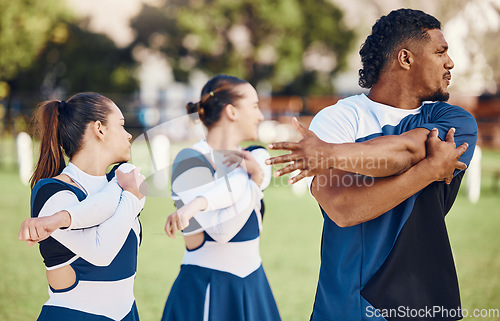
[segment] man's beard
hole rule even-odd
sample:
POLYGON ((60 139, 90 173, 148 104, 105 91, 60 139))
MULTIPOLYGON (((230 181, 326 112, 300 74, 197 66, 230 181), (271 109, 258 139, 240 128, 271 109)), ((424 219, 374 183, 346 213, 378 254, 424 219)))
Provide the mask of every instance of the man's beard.
POLYGON ((445 92, 441 89, 439 89, 431 95, 423 99, 422 101, 440 101, 444 102, 448 101, 450 94, 447 92, 445 92))

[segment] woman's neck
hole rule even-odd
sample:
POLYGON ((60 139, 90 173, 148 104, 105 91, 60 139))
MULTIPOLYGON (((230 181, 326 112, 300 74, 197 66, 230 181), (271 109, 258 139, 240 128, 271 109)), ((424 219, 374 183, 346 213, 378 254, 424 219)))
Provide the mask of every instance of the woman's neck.
POLYGON ((93 154, 87 153, 82 150, 73 156, 70 161, 81 170, 86 173, 90 175, 97 176, 102 176, 106 174, 107 168, 110 166, 98 157, 91 157, 93 156, 97 156, 100 154, 93 154))
POLYGON ((233 130, 227 126, 216 126, 209 129, 208 131, 206 140, 209 146, 217 150, 238 150, 239 146, 241 142, 240 136, 233 130))

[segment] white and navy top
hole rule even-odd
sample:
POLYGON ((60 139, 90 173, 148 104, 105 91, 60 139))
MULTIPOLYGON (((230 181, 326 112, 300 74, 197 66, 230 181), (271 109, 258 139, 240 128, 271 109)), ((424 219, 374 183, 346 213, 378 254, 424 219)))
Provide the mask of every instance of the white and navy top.
POLYGON ((271 168, 263 162, 269 158, 269 154, 265 148, 258 146, 248 148, 264 171, 266 177, 260 186, 250 179, 246 171, 239 166, 232 166, 228 167, 223 164, 225 158, 223 154, 212 149, 203 139, 191 148, 183 149, 177 156, 174 162, 172 176, 172 196, 177 209, 199 196, 203 196, 207 199, 208 205, 207 209, 197 214, 191 219, 188 227, 182 231, 186 235, 190 235, 203 232, 205 239, 204 243, 196 249, 186 250, 182 264, 198 266, 231 273, 240 277, 245 277, 260 267, 261 263, 259 248, 259 235, 262 228, 263 198, 262 190, 268 186, 271 178, 271 168))
MULTIPOLYGON (((458 283, 453 259, 444 219, 455 199, 464 172, 457 170, 450 185, 440 182, 434 182, 391 210, 373 220, 347 228, 339 228, 321 208, 324 219, 321 252, 321 266, 315 302, 311 320, 395 320, 398 316, 384 319, 377 311, 399 311, 400 307, 412 309, 431 309, 435 306, 456 311, 460 306, 458 283)), ((418 127, 439 130, 439 136, 443 141, 450 127, 456 127, 455 141, 458 146, 466 141, 470 146, 460 160, 468 165, 473 155, 477 137, 477 126, 473 117, 460 107, 441 102, 425 102, 415 110, 403 110, 371 101, 363 94, 341 100, 336 104, 320 111, 313 120, 309 128, 321 139, 329 143, 361 142, 383 135, 398 135, 418 127)), ((435 319, 444 320, 458 319, 439 315, 435 319)))
POLYGON ((49 299, 44 305, 80 311, 91 314, 104 316, 113 320, 121 320, 129 313, 134 305, 133 284, 136 272, 137 256, 141 230, 138 216, 144 205, 145 198, 139 199, 131 193, 122 190, 114 177, 114 170, 106 176, 93 176, 85 173, 71 163, 61 172, 70 177, 80 188, 54 178, 40 179, 33 188, 31 198, 31 217, 48 216, 62 210, 67 210, 71 216, 71 227, 54 231, 48 239, 41 241, 39 249, 48 270, 70 265, 76 273, 76 282, 66 289, 56 290, 49 286, 49 299))

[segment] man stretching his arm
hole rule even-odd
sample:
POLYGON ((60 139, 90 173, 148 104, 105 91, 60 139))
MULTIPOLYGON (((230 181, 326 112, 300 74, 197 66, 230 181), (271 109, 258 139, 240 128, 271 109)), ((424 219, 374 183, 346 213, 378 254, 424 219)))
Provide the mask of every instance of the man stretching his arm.
POLYGON ((400 9, 380 18, 373 27, 360 51, 363 67, 360 71, 360 86, 370 89, 369 94, 349 97, 319 112, 312 121, 310 131, 295 122, 304 139, 297 143, 274 143, 271 148, 290 150, 291 154, 276 157, 268 160, 269 164, 294 162, 277 172, 278 176, 300 169, 300 174, 291 179, 291 183, 312 175, 311 192, 318 202, 324 218, 321 254, 321 265, 316 297, 311 320, 321 321, 390 320, 461 320, 458 282, 444 218, 455 200, 464 171, 472 156, 477 139, 477 126, 473 117, 462 108, 445 103, 449 97, 447 89, 454 64, 448 54, 448 45, 440 29, 440 21, 423 12, 409 9, 400 9), (373 160, 382 160, 379 166, 373 166, 373 160))

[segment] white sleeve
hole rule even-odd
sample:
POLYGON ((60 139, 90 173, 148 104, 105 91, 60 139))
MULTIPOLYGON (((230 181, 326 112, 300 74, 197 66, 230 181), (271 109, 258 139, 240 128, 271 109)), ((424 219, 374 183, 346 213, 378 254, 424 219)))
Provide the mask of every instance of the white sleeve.
MULTIPOLYGON (((189 226, 183 231, 184 235, 191 235, 229 220, 242 214, 239 210, 241 205, 237 206, 239 201, 248 202, 249 197, 253 198, 258 197, 259 201, 263 196, 262 192, 255 182, 249 178, 246 172, 242 168, 237 168, 236 170, 227 175, 227 177, 232 189, 230 190, 223 177, 214 181, 215 185, 206 184, 195 189, 190 189, 186 191, 177 191, 177 195, 183 204, 187 204, 195 198, 201 195, 206 197, 208 203, 217 206, 224 206, 220 208, 210 209, 198 212, 190 221, 189 226)), ((193 169, 188 170, 176 179, 182 179, 183 174, 189 176, 193 175, 193 169)))
MULTIPOLYGON (((204 187, 205 191, 198 195, 204 197, 207 201, 207 208, 203 212, 207 212, 225 208, 232 205, 243 196, 248 181, 250 180, 247 172, 240 167, 236 167, 225 176, 216 179, 212 182, 210 187, 204 187)), ((263 190, 268 187, 271 179, 271 166, 265 164, 265 160, 271 156, 265 148, 258 148, 251 151, 251 153, 263 171, 264 177, 259 189, 263 190)))
POLYGON ((207 212, 225 208, 234 204, 237 200, 241 198, 244 193, 247 182, 250 180, 247 172, 241 168, 236 168, 232 171, 223 177, 215 179, 212 186, 200 195, 206 198, 208 206, 203 212, 207 212))
POLYGON ((312 131, 322 140, 329 143, 338 143, 355 142, 358 125, 359 117, 356 111, 352 106, 340 102, 332 106, 325 108, 318 112, 311 122, 309 129, 312 131))
POLYGON ((63 209, 67 211, 71 217, 71 223, 68 229, 79 229, 91 227, 98 225, 111 217, 115 211, 119 203, 122 192, 121 188, 118 184, 116 178, 113 178, 102 190, 97 193, 90 195, 85 199, 83 201, 63 209))
MULTIPOLYGON (((107 220, 95 227, 78 230, 55 230, 51 236, 78 256, 97 266, 106 266, 110 264, 123 245, 138 214, 144 206, 145 198, 139 199, 128 191, 122 193, 121 198, 114 214, 107 220)), ((63 209, 74 205, 79 202, 76 196, 72 192, 66 191, 61 191, 51 196, 44 205, 39 213, 39 217, 48 216, 63 209)))
MULTIPOLYGON (((122 192, 122 189, 119 185, 115 176, 102 190, 97 193, 90 195, 82 201, 74 205, 64 209, 70 214, 71 220, 71 225, 66 229, 79 229, 91 227, 98 225, 111 217, 115 211, 119 203, 122 192)), ((132 163, 124 163, 117 168, 126 173, 136 168, 132 163)))
POLYGON ((191 177, 195 177, 209 171, 209 170, 201 167, 199 168, 192 168, 179 175, 173 185, 173 188, 180 199, 186 204, 200 196, 204 197, 207 201, 207 208, 202 212, 207 212, 228 207, 241 197, 244 192, 246 183, 249 179, 246 171, 238 167, 225 176, 216 179, 208 183, 197 186, 193 186, 188 189, 182 190, 178 188, 176 182, 180 182, 191 177))
MULTIPOLYGON (((359 117, 354 107, 353 107, 340 101, 336 104, 325 108, 316 114, 308 128, 317 135, 322 140, 329 143, 353 143, 356 139, 356 134, 358 127, 359 117)), ((306 178, 310 189, 314 176, 306 178)))
POLYGON ((198 222, 204 229, 215 241, 225 243, 230 241, 241 229, 246 223, 254 210, 260 210, 260 200, 262 199, 263 195, 259 187, 252 181, 250 181, 244 195, 234 204, 231 206, 221 210, 205 213, 199 213, 195 217, 198 222))
MULTIPOLYGON (((189 235, 198 233, 206 229, 219 225, 240 215, 239 207, 234 205, 241 199, 245 199, 250 196, 259 199, 259 203, 263 195, 258 186, 249 177, 247 172, 240 167, 237 167, 224 176, 214 179, 212 173, 208 167, 200 166, 195 166, 186 170, 176 177, 172 183, 173 198, 175 202, 179 200, 186 205, 197 197, 202 196, 206 198, 208 205, 206 210, 198 212, 190 221, 190 225, 183 231, 184 235, 189 235)), ((218 174, 227 172, 227 168, 219 168, 218 174)), ((240 218, 246 222, 251 212, 245 217, 240 218)))

